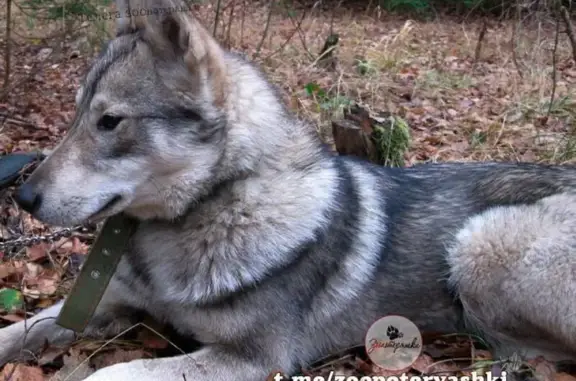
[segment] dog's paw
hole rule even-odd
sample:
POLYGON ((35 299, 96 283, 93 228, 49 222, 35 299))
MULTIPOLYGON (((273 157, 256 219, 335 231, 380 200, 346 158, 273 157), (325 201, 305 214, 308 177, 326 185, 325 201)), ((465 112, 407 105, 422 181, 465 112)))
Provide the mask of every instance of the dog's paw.
POLYGON ((145 359, 133 360, 129 362, 116 364, 111 366, 100 369, 82 381, 125 381, 129 380, 148 381, 171 380, 188 380, 203 381, 214 380, 211 378, 205 378, 199 373, 194 372, 195 368, 193 364, 180 361, 173 361, 174 358, 163 358, 159 359, 145 359))
POLYGON ((0 329, 0 367, 4 366, 7 363, 16 359, 21 356, 22 342, 22 336, 20 332, 15 325, 14 325, 0 329))
POLYGON ((388 325, 387 331, 386 333, 390 340, 395 340, 395 339, 403 337, 403 334, 395 327, 390 325, 389 327, 388 325))

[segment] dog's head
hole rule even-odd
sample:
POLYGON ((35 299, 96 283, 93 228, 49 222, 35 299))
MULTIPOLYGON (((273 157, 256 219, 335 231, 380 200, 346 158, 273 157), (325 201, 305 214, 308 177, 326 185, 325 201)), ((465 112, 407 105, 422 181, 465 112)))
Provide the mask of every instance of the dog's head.
MULTIPOLYGON (((253 165, 253 158, 239 147, 229 146, 229 134, 236 134, 235 141, 253 144, 247 131, 233 131, 228 127, 238 118, 236 110, 240 105, 230 103, 230 93, 239 98, 238 85, 229 83, 230 62, 238 59, 229 56, 191 14, 185 2, 165 1, 133 1, 118 6, 119 17, 117 34, 90 69, 77 96, 77 113, 67 136, 18 191, 16 198, 20 205, 39 219, 51 224, 65 226, 103 218, 124 210, 140 218, 172 218, 181 214, 192 200, 209 191, 216 181, 253 165)), ((245 95, 247 107, 252 107, 250 98, 245 95)), ((276 107, 274 101, 260 107, 276 107)), ((259 90, 257 86, 251 90, 256 94, 259 90)), ((242 69, 233 76, 242 76, 242 69)))

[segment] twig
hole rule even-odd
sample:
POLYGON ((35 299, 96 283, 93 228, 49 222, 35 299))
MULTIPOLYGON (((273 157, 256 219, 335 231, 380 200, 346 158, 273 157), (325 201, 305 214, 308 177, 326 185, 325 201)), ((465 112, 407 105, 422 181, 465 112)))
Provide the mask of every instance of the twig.
POLYGON ((213 32, 213 36, 216 37, 217 30, 218 26, 221 8, 221 0, 217 0, 216 14, 215 17, 213 32))
POLYGON ((511 49, 512 53, 512 59, 515 66, 520 77, 521 78, 523 79, 523 74, 519 63, 517 58, 516 47, 516 38, 517 28, 519 28, 521 24, 521 14, 520 7, 518 4, 517 7, 518 25, 513 25, 512 28, 513 28, 512 33, 510 44, 511 49))
POLYGON ((574 30, 574 28, 571 22, 569 13, 565 6, 561 6, 560 11, 561 9, 561 15, 563 19, 566 26, 566 34, 568 35, 572 48, 572 52, 574 61, 576 62, 576 34, 574 30))
POLYGON ((330 54, 331 54, 334 49, 336 49, 337 45, 335 44, 334 44, 321 53, 306 69, 306 71, 310 70, 313 67, 321 60, 330 54))
POLYGON ((482 48, 483 41, 487 31, 487 27, 488 27, 486 19, 484 19, 483 22, 482 28, 479 34, 477 43, 475 51, 474 63, 475 65, 478 61, 480 57, 482 48))
POLYGON ((0 112, 0 118, 2 118, 2 122, 10 122, 10 123, 22 126, 31 127, 35 127, 35 124, 34 124, 27 120, 15 117, 7 113, 4 113, 0 112))
POLYGON ((21 79, 18 82, 12 83, 5 89, 0 93, 0 99, 4 99, 4 97, 8 95, 11 91, 15 89, 19 86, 25 83, 37 73, 41 70, 39 63, 35 63, 27 75, 26 75, 21 79))
POLYGON ((369 2, 365 12, 365 16, 368 16, 370 14, 370 10, 372 5, 372 1, 374 0, 369 0, 369 2))
POLYGON ((242 0, 242 8, 241 6, 242 12, 241 22, 240 41, 240 48, 243 48, 244 28, 245 20, 246 0, 242 0))
POLYGON ((30 10, 35 12, 45 10, 45 8, 33 7, 23 7, 16 2, 13 4, 17 7, 19 12, 30 18, 35 20, 46 21, 55 21, 55 18, 53 17, 42 16, 37 14, 33 14, 27 11, 30 10))
POLYGON ((63 381, 67 381, 81 366, 87 363, 96 355, 106 347, 117 339, 136 328, 141 326, 149 330, 166 341, 170 344, 176 349, 195 363, 197 362, 191 355, 187 353, 171 341, 166 337, 156 330, 144 323, 140 322, 135 324, 119 333, 115 336, 106 341, 105 343, 92 353, 85 359, 74 369, 66 376, 63 381))
POLYGON ((226 39, 227 48, 230 49, 231 45, 231 30, 233 21, 234 13, 236 2, 236 0, 232 0, 232 4, 230 12, 230 14, 228 22, 228 29, 226 39))
MULTIPOLYGON (((302 32, 303 31, 299 28, 298 27, 297 31, 299 35, 300 39, 301 42, 307 54, 311 60, 314 60, 315 58, 314 54, 311 53, 307 46, 306 39, 302 32)), ((288 12, 288 15, 293 25, 297 26, 296 25, 294 18, 288 12)))
MULTIPOLYGON (((300 30, 302 22, 303 22, 306 17, 308 8, 307 8, 303 10, 302 17, 301 17, 297 25, 293 30, 292 32, 279 48, 274 51, 264 58, 263 61, 265 61, 273 56, 278 53, 282 51, 285 47, 291 40, 298 30, 300 30)), ((317 5, 321 3, 318 1, 313 5, 312 9, 316 8, 317 5)))
POLYGON ((270 0, 269 6, 269 10, 265 27, 262 37, 258 45, 257 46, 253 59, 255 59, 259 56, 260 52, 261 49, 264 43, 267 36, 271 21, 274 8, 274 0, 270 0))
POLYGON ((49 35, 51 36, 29 35, 24 35, 17 32, 14 30, 10 31, 14 36, 24 40, 38 40, 40 41, 39 45, 45 44, 48 40, 56 38, 65 37, 67 33, 72 34, 79 31, 83 29, 87 29, 90 25, 85 25, 83 26, 81 25, 68 32, 66 31, 61 31, 57 34, 49 35))
POLYGON ((4 95, 7 94, 7 90, 9 85, 10 70, 11 60, 11 8, 12 0, 7 0, 6 11, 7 15, 6 24, 6 30, 5 39, 6 43, 5 52, 5 68, 3 88, 3 94, 0 99, 3 99, 4 95))
POLYGON ((340 0, 337 5, 337 6, 332 9, 330 23, 330 29, 329 33, 330 35, 334 34, 334 25, 336 10, 340 8, 342 4, 343 0, 340 0))
POLYGON ((561 16, 557 15, 556 20, 556 28, 555 39, 552 58, 552 64, 553 68, 552 75, 552 89, 549 106, 547 114, 545 120, 547 121, 551 113, 555 96, 556 89, 557 75, 557 67, 556 69, 557 61, 557 49, 559 40, 560 28, 560 17, 561 16))
POLYGON ((333 52, 337 45, 339 41, 339 35, 335 33, 329 35, 326 40, 324 45, 320 53, 320 57, 316 62, 325 68, 335 68, 335 58, 333 52))
MULTIPOLYGON (((39 71, 41 70, 40 63, 36 62, 35 61, 34 65, 26 75, 16 83, 12 83, 7 88, 3 89, 0 93, 0 99, 2 99, 13 90, 22 84, 26 82, 32 77, 39 71)), ((51 39, 58 38, 64 38, 68 32, 65 31, 60 31, 52 33, 54 34, 45 37, 39 38, 42 44, 51 39)), ((74 30, 75 31, 86 28, 86 26, 80 26, 79 28, 74 30)), ((50 55, 46 59, 52 54, 51 52, 50 55)))

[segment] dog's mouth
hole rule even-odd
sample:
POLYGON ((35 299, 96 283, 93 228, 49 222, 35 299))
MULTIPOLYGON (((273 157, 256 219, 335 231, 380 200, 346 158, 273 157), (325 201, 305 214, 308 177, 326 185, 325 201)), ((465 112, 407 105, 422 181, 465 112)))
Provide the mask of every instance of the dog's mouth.
POLYGON ((116 195, 110 199, 105 205, 96 212, 91 215, 88 219, 89 221, 94 222, 110 215, 111 215, 115 208, 123 199, 121 195, 116 195))

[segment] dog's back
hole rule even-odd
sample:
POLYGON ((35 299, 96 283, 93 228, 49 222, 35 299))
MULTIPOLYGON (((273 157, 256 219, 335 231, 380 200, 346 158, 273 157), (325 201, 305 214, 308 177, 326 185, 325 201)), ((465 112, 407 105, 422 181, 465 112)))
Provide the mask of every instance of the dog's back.
MULTIPOLYGON (((516 277, 519 283, 528 282, 535 268, 525 268, 516 253, 529 247, 555 229, 576 226, 576 198, 568 194, 576 188, 576 168, 526 164, 477 163, 427 164, 405 169, 380 167, 350 158, 332 158, 340 181, 333 187, 338 196, 328 213, 324 227, 290 266, 270 276, 270 296, 285 293, 289 320, 295 322, 293 335, 322 351, 331 351, 358 343, 374 321, 385 315, 401 315, 410 319, 424 331, 459 332, 474 330, 495 345, 500 345, 503 353, 509 353, 510 342, 522 332, 521 338, 511 350, 538 349, 556 351, 557 343, 545 345, 550 335, 550 327, 539 327, 537 321, 552 319, 547 311, 555 307, 551 293, 538 299, 538 293, 534 293, 533 305, 544 305, 547 309, 530 310, 534 321, 525 316, 519 321, 518 312, 505 309, 501 304, 517 285, 508 284, 509 290, 489 286, 516 277), (495 250, 496 261, 481 261, 483 255, 490 255, 488 248, 495 250), (477 320, 479 305, 489 317, 483 322, 477 320), (477 231, 478 219, 490 228, 477 231), (470 295, 469 284, 474 284, 476 294, 470 295), (504 237, 511 237, 507 246, 503 246, 504 237), (491 302, 498 308, 486 308, 491 302), (466 309, 462 305, 462 291, 466 309)), ((576 245, 576 234, 566 236, 565 246, 543 248, 541 255, 557 258, 551 262, 565 261, 567 266, 576 265, 569 257, 569 241, 576 245)), ((556 285, 566 284, 565 274, 553 272, 556 285)), ((258 296, 263 306, 272 301, 258 296)), ((267 290, 264 284, 259 291, 267 290)))

